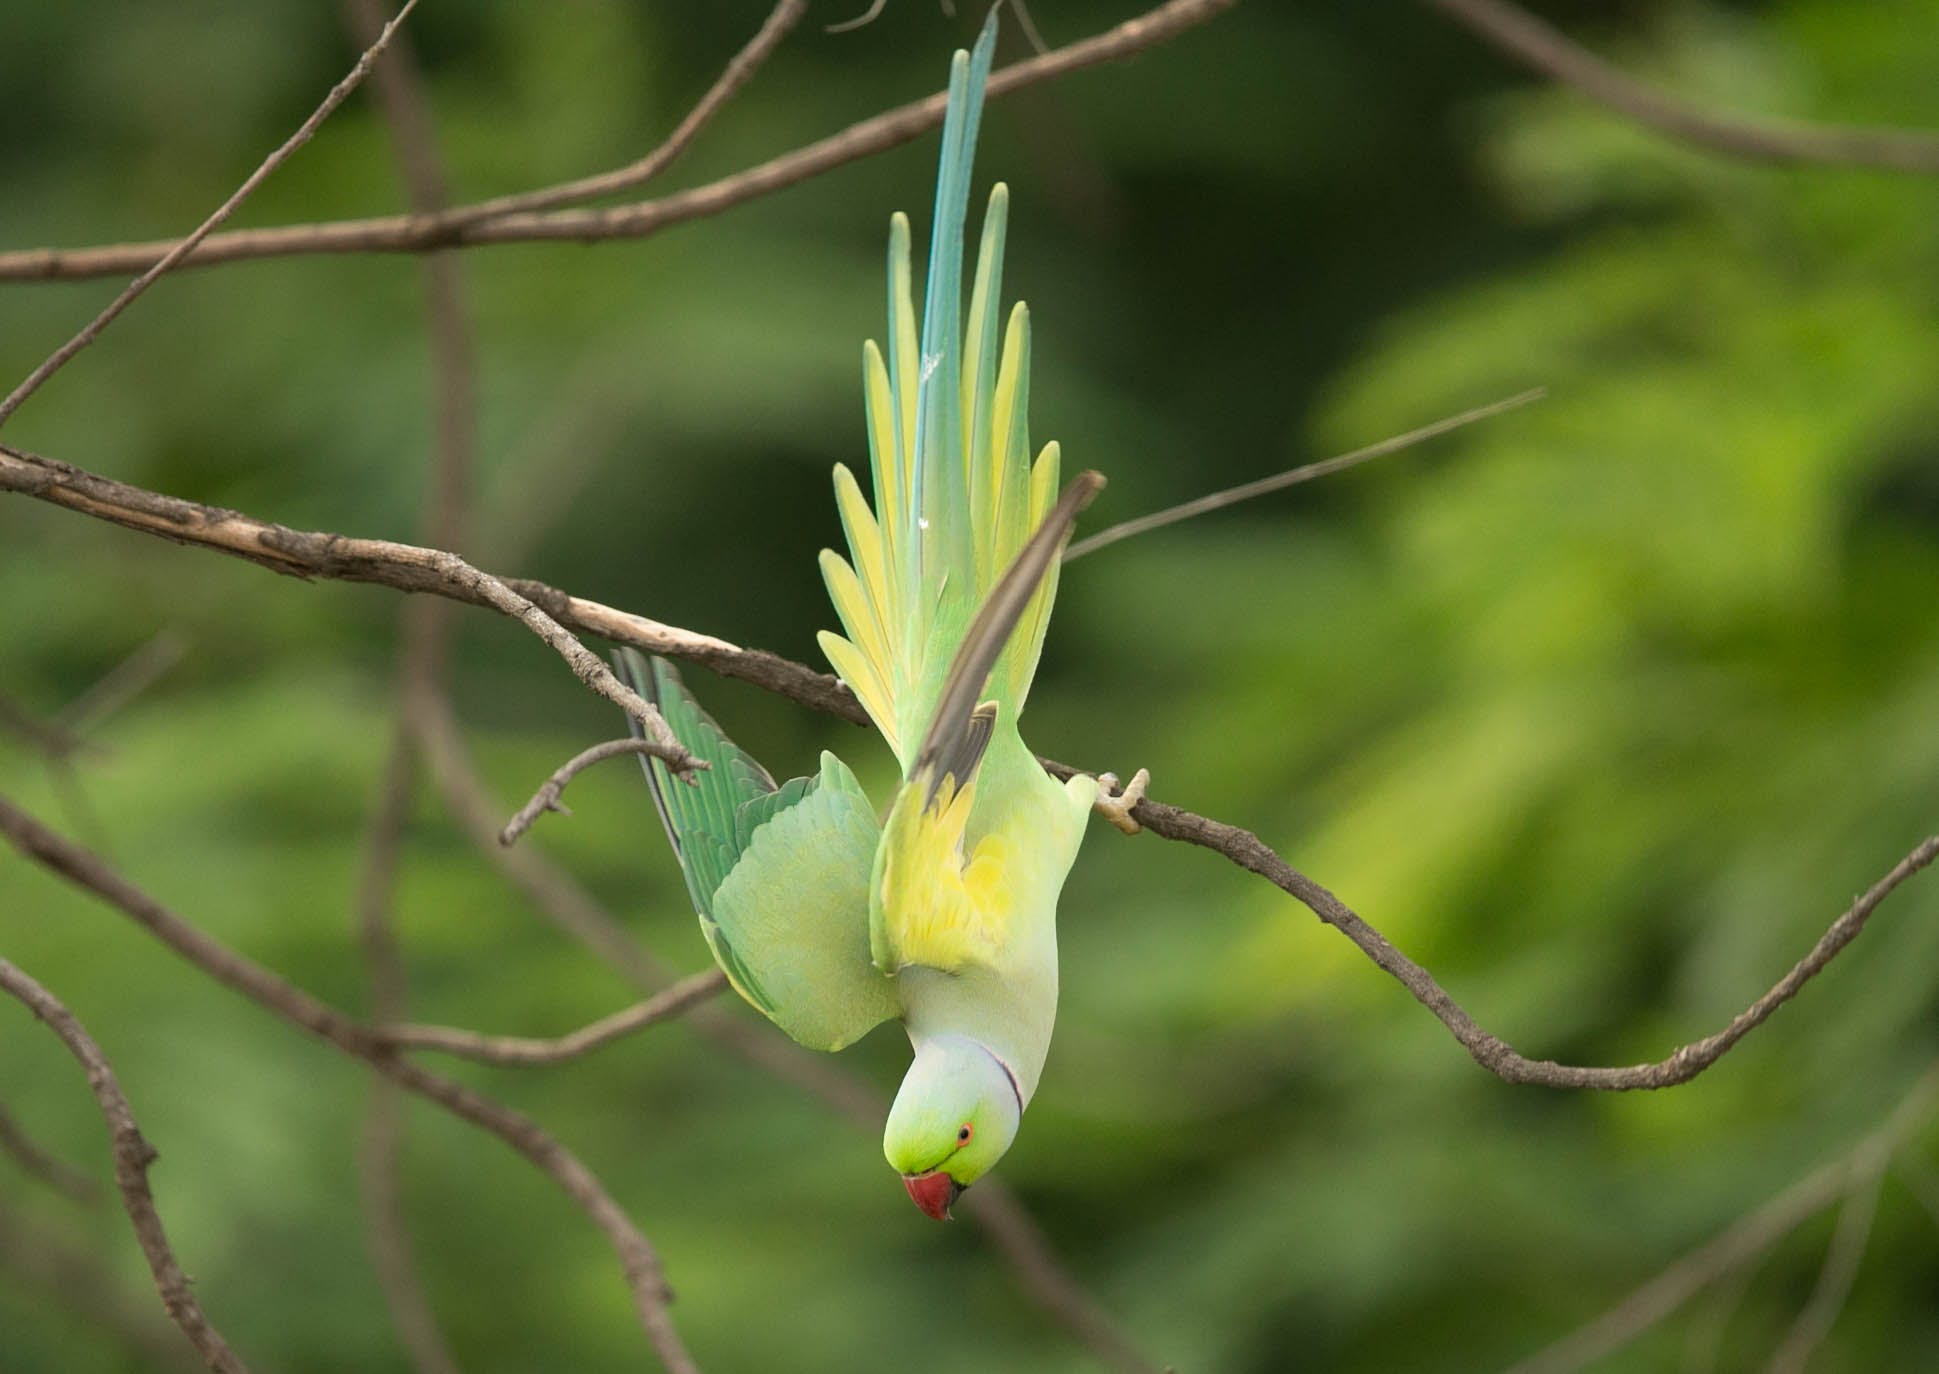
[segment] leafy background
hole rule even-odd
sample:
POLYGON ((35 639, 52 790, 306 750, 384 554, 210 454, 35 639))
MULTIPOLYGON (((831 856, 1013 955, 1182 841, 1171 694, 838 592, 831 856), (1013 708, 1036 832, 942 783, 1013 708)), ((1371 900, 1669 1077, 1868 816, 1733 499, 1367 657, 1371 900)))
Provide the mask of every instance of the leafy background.
MULTIPOLYGON (((979 170, 1014 187, 1009 289, 1035 312, 1035 432, 1113 479, 1091 527, 1359 444, 1536 383, 1549 400, 1403 458, 1102 552, 1071 568, 1031 713, 1038 748, 1089 767, 1152 767, 1159 796, 1253 827, 1433 969, 1484 1022, 1534 1054, 1628 1063, 1713 1029, 1785 969, 1847 901, 1932 827, 1939 766, 1938 185, 1865 171, 1735 165, 1671 146, 1522 76, 1420 5, 1253 4, 1138 59, 1002 100, 988 118, 979 170)), ((1939 885, 1916 880, 1808 994, 1697 1084, 1649 1096, 1564 1095, 1492 1081, 1411 1001, 1288 898, 1200 851, 1099 833, 1064 900, 1065 999, 1044 1088, 1005 1170, 1073 1268, 1153 1355, 1184 1370, 1491 1370, 1558 1336, 1871 1128, 1938 1051, 1939 885)), ((818 662, 812 633, 830 621, 811 558, 839 535, 826 474, 862 454, 857 349, 880 325, 881 245, 892 208, 926 214, 934 137, 647 242, 494 248, 464 255, 480 363, 478 559, 660 618, 818 662)), ((395 596, 346 585, 305 586, 19 500, 0 505, 0 689, 48 716, 161 629, 187 646, 179 666, 103 728, 77 803, 15 737, 0 737, 3 787, 222 938, 348 1009, 367 1004, 350 912, 360 845, 388 737, 395 596)), ((916 1218, 867 1135, 672 1025, 556 1069, 460 1072, 551 1126, 605 1176, 667 1257, 684 1333, 711 1369, 1067 1369, 1089 1359, 1029 1304, 974 1230, 916 1218)), ((0 861, 0 948, 65 996, 110 1052, 155 1144, 160 1204, 210 1315, 265 1370, 405 1369, 362 1243, 354 1149, 366 1079, 19 859, 0 861)), ((429 386, 415 263, 355 256, 263 262, 169 279, 20 414, 9 440, 137 483, 304 527, 411 538, 427 459, 429 386)), ((71 244, 178 234, 229 191, 350 61, 332 5, 90 0, 0 10, 0 242, 71 244)), ((766 11, 759 3, 427 4, 412 22, 455 187, 472 199, 630 161, 669 128, 766 11)), ((637 1369, 645 1356, 609 1251, 567 1202, 493 1141, 413 1108, 409 1209, 434 1306, 467 1370, 637 1369)), ((1921 0, 1649 3, 1564 8, 1569 29, 1640 75, 1716 105, 1801 118, 1939 126, 1939 10, 1921 0)), ((398 905, 420 1018, 535 1034, 561 1031, 626 1003, 633 991, 533 917, 424 789, 413 819, 398 905)), ((839 38, 811 18, 658 189, 700 183, 931 89, 976 20, 911 0, 839 38)), ((462 614, 456 708, 507 812, 554 763, 618 723, 517 626, 462 614)), ((535 837, 668 961, 699 969, 706 956, 638 779, 623 765, 589 775, 535 837)), ((1939 1367, 1939 1231, 1912 1189, 1939 1167, 1929 1130, 1888 1180, 1855 1289, 1817 1368, 1939 1367)), ((1602 1368, 1761 1369, 1814 1285, 1830 1214, 1602 1368)), ((243 212, 261 224, 384 211, 401 201, 384 127, 359 96, 243 212)), ((101 1124, 60 1046, 15 1005, 0 1006, 0 1100, 65 1158, 102 1163, 101 1124)), ((65 1297, 0 1267, 0 1369, 83 1372, 149 1367, 65 1297)), ((885 796, 891 762, 863 733, 696 672, 715 714, 779 772, 840 747, 885 796)), ((52 1229, 94 1248, 131 1304, 154 1305, 120 1215, 77 1209, 0 1169, 0 1251, 52 1229)), ((0 374, 18 378, 107 298, 109 282, 0 291, 0 374)), ((1132 5, 1037 4, 1052 43, 1100 31, 1132 5)), ((906 1053, 886 1031, 848 1057, 886 1091, 906 1053)))

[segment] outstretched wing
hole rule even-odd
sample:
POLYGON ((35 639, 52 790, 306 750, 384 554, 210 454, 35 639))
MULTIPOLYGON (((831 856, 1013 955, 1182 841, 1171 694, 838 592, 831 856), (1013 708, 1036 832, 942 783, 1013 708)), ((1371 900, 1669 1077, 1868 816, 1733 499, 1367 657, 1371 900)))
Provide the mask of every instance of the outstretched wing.
MULTIPOLYGON (((889 340, 886 352, 870 341, 863 352, 874 508, 846 466, 835 469, 835 488, 850 557, 823 551, 821 569, 846 635, 821 634, 823 650, 908 770, 937 710, 944 679, 972 616, 1052 506, 1058 487, 1058 447, 1049 443, 1033 465, 1026 421, 1030 322, 1021 302, 1011 311, 999 354, 1000 293, 1008 193, 1001 183, 992 190, 966 319, 962 307, 962 263, 971 166, 994 33, 994 12, 972 54, 958 53, 951 74, 919 338, 912 289, 910 225, 901 213, 892 218, 889 257, 889 340)), ((1057 580, 1052 566, 1021 612, 1017 634, 1000 647, 987 686, 1012 719, 1021 711, 1036 665, 1057 580)))
POLYGON ((614 657, 623 677, 660 711, 678 740, 711 767, 693 773, 693 784, 674 777, 659 758, 641 756, 649 787, 681 867, 708 944, 736 991, 796 1040, 814 1049, 837 1050, 899 1012, 891 982, 870 962, 868 884, 880 831, 869 801, 846 765, 824 751, 818 774, 777 786, 766 770, 725 736, 694 700, 671 665, 625 648, 614 657))

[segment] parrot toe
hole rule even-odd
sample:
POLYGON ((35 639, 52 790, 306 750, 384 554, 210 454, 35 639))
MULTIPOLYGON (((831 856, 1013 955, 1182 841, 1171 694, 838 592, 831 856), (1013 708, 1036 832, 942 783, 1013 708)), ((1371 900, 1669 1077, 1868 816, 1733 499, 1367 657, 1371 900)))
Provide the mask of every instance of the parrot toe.
POLYGON ((1124 834, 1136 834, 1143 828, 1131 815, 1132 810, 1145 797, 1150 777, 1148 769, 1140 768, 1128 785, 1121 785, 1115 774, 1108 772, 1098 775, 1099 792, 1093 808, 1124 834))

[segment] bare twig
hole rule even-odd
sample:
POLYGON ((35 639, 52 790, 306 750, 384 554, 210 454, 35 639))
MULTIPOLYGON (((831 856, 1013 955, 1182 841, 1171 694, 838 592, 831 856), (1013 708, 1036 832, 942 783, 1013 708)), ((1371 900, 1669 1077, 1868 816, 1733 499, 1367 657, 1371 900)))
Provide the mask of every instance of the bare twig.
MULTIPOLYGON (((947 96, 938 93, 860 122, 831 136, 701 187, 605 210, 562 210, 509 214, 474 222, 463 219, 471 206, 439 216, 398 215, 234 232, 212 236, 186 257, 186 266, 203 266, 244 259, 314 253, 409 252, 478 244, 562 240, 585 242, 649 236, 672 225, 715 215, 749 200, 798 184, 833 168, 905 143, 941 123, 947 96)), ((1227 10, 1237 0, 1171 0, 1104 33, 992 73, 987 89, 991 99, 1083 68, 1122 59, 1168 39, 1227 10)), ((179 246, 173 240, 75 249, 30 249, 0 254, 0 280, 66 280, 140 270, 179 246)))
POLYGON ((734 57, 709 89, 661 144, 633 163, 617 169, 526 192, 503 196, 437 214, 440 224, 462 226, 517 213, 540 211, 633 189, 654 179, 680 157, 715 114, 741 89, 806 12, 806 0, 779 0, 759 30, 734 57))
POLYGON ((75 1201, 88 1204, 98 1201, 99 1193, 94 1180, 82 1171, 53 1156, 29 1137, 4 1107, 0 1105, 0 1153, 10 1158, 19 1168, 75 1201))
POLYGON ((1229 488, 1112 526, 1071 544, 1062 557, 1065 564, 1096 550, 1134 536, 1301 483, 1327 476, 1396 452, 1451 431, 1516 409, 1547 396, 1545 388, 1535 388, 1378 442, 1346 454, 1307 464, 1272 476, 1229 488))
POLYGON ((1838 165, 1923 174, 1939 173, 1939 137, 1914 131, 1754 118, 1706 110, 1680 98, 1650 88, 1591 53, 1542 20, 1506 0, 1424 0, 1501 51, 1541 75, 1570 86, 1624 116, 1682 142, 1730 156, 1757 161, 1838 165))
MULTIPOLYGON (((377 583, 406 592, 422 592, 497 610, 533 624, 526 616, 536 613, 540 622, 600 635, 609 640, 695 662, 864 725, 868 721, 858 702, 836 679, 774 655, 738 646, 570 595, 540 582, 497 579, 440 550, 387 541, 294 530, 229 510, 168 497, 0 444, 0 492, 14 491, 175 542, 218 550, 297 577, 377 583)), ((666 730, 656 713, 627 688, 619 699, 598 688, 634 716, 644 707, 660 732, 666 730)), ((610 688, 619 686, 605 666, 579 646, 578 651, 610 688)), ((584 663, 573 657, 576 672, 584 663)))
POLYGON ((57 715, 55 725, 79 739, 144 692, 180 660, 184 651, 183 638, 172 629, 164 629, 125 657, 57 715))
POLYGON ((74 356, 94 341, 110 323, 165 273, 191 255, 267 177, 274 173, 321 125, 362 81, 418 0, 407 0, 344 78, 331 91, 294 134, 268 156, 220 206, 189 235, 156 259, 83 329, 51 355, 0 402, 0 426, 4 424, 20 405, 74 356))
POLYGON ((1928 1068, 1885 1121, 1843 1156, 1811 1172, 1701 1246, 1692 1250, 1602 1315, 1515 1366, 1507 1374, 1572 1374, 1636 1339, 1707 1288, 1757 1258, 1813 1216, 1878 1176, 1891 1158, 1939 1109, 1939 1065, 1928 1068))
MULTIPOLYGON (((167 498, 0 446, 0 490, 14 489, 133 528, 234 553, 288 572, 371 582, 496 606, 476 590, 476 582, 518 587, 557 611, 561 620, 611 639, 695 662, 852 721, 866 719, 854 697, 833 678, 767 652, 742 650, 719 640, 644 619, 534 583, 503 584, 465 565, 472 580, 429 576, 425 571, 455 557, 433 550, 327 534, 300 534, 237 514, 167 498)), ((1437 1017, 1482 1067, 1509 1082, 1605 1090, 1659 1088, 1687 1082, 1709 1067, 1816 975, 1860 932, 1874 910, 1897 886, 1939 856, 1939 835, 1918 845, 1833 923, 1812 950, 1764 995, 1715 1034, 1680 1047, 1656 1063, 1614 1067, 1576 1066, 1529 1058, 1477 1025, 1429 973, 1409 959, 1328 889, 1297 870, 1249 830, 1146 798, 1131 813, 1146 830, 1212 850, 1280 887, 1344 935, 1437 1017)), ((1079 770, 1045 759, 1046 770, 1066 779, 1079 770)))
POLYGON ((1866 1249, 1876 1215, 1886 1158, 1874 1158, 1855 1166, 1833 1236, 1811 1296, 1767 1366, 1767 1374, 1803 1374, 1813 1354, 1828 1335, 1847 1302, 1866 1249))
POLYGON ((0 988, 23 1003, 58 1036, 86 1072, 88 1083, 110 1131, 116 1185, 166 1310, 216 1374, 247 1374, 247 1369, 204 1315, 170 1247, 147 1181, 147 1170, 157 1154, 141 1132, 129 1104, 103 1052, 68 1009, 53 994, 18 967, 0 957, 0 988))
POLYGON ((590 1216, 617 1252, 641 1325, 670 1374, 693 1374, 696 1368, 673 1326, 667 1307, 669 1294, 657 1253, 591 1170, 536 1123, 457 1082, 434 1074, 395 1054, 377 1029, 356 1021, 210 937, 114 872, 96 856, 52 832, 0 797, 0 831, 19 853, 105 900, 210 976, 311 1035, 361 1060, 415 1094, 492 1133, 545 1173, 590 1216))
POLYGON ((716 968, 689 976, 655 996, 556 1039, 482 1034, 464 1029, 425 1025, 399 1025, 383 1027, 380 1033, 389 1044, 400 1049, 437 1051, 487 1063, 524 1066, 551 1064, 580 1057, 640 1029, 675 1016, 726 987, 725 976, 716 968))
MULTIPOLYGON (((366 842, 358 892, 358 926, 372 986, 371 1014, 381 1025, 401 1022, 408 1015, 409 982, 392 914, 397 870, 408 825, 416 775, 416 750, 404 711, 414 683, 440 689, 448 653, 450 605, 436 600, 406 600, 398 620, 400 636, 392 740, 366 842)), ((417 1374, 459 1374, 459 1368, 420 1278, 406 1211, 403 1170, 405 1113, 401 1086, 382 1076, 371 1077, 358 1158, 367 1242, 392 1321, 417 1374)), ((419 258, 433 384, 434 449, 420 528, 428 544, 464 551, 475 432, 475 353, 460 264, 455 254, 439 252, 419 258)), ((373 74, 373 100, 389 129, 395 157, 413 213, 439 213, 450 200, 431 109, 407 35, 373 74)), ((342 11, 356 41, 367 42, 383 23, 379 0, 344 0, 342 11)))
POLYGON ((499 843, 511 846, 546 812, 571 813, 560 800, 563 790, 578 773, 602 761, 624 755, 652 754, 657 752, 649 742, 633 737, 609 741, 590 747, 572 758, 553 773, 526 804, 508 821, 499 834, 499 843))
MULTIPOLYGON (((1252 832, 1147 799, 1134 808, 1133 817, 1155 834, 1208 848, 1275 884, 1335 928, 1433 1014, 1481 1067, 1510 1083, 1616 1091, 1663 1088, 1689 1082, 1713 1064, 1828 965, 1858 935, 1877 906, 1904 881, 1939 857, 1939 835, 1921 842, 1839 916, 1809 952, 1768 991, 1714 1034, 1681 1046, 1657 1062, 1616 1067, 1582 1066, 1530 1059, 1476 1023, 1426 970, 1414 963, 1328 889, 1291 866, 1252 832)), ((1046 763, 1052 774, 1068 777, 1074 772, 1066 765, 1046 763)))
MULTIPOLYGON (((707 766, 678 744, 655 709, 624 684, 552 614, 516 587, 477 569, 452 552, 394 542, 290 530, 229 511, 165 497, 0 445, 0 491, 17 491, 179 542, 216 548, 292 575, 378 582, 401 590, 429 592, 493 608, 521 622, 557 652, 582 682, 639 721, 667 764, 678 771, 707 766)), ((521 585, 574 616, 571 603, 540 583, 521 585)), ((601 607, 600 621, 622 615, 601 607)), ((653 623, 640 620, 649 638, 653 623)))

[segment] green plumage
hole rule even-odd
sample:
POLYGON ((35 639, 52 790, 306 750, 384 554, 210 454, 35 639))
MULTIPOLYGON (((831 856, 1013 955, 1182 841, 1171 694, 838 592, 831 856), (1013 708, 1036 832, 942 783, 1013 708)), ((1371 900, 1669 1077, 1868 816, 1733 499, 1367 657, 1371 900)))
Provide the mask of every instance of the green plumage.
POLYGON ((1027 426, 1029 315, 1019 303, 1001 332, 998 317, 1008 198, 1001 184, 992 191, 967 318, 962 309, 962 251, 972 156, 995 32, 993 14, 974 50, 953 60, 920 337, 914 308, 908 220, 894 216, 889 243, 889 347, 863 352, 873 503, 845 466, 834 481, 849 557, 824 550, 819 563, 845 634, 822 633, 821 644, 902 761, 904 778, 881 821, 845 765, 825 752, 816 775, 779 786, 700 710, 669 665, 623 652, 621 669, 709 769, 680 780, 650 757, 645 770, 711 949, 740 994, 804 1045, 836 1050, 890 1017, 902 1020, 917 1051, 885 1131, 885 1152, 925 1211, 942 1215, 939 1173, 956 1189, 981 1175, 1006 1150, 1045 1063, 1057 1000, 1055 906, 1097 791, 1092 778, 1060 784, 1043 772, 1017 730, 1054 596, 1058 560, 1077 513, 1103 483, 1087 472, 1058 499, 1056 444, 1031 462, 1027 426))

